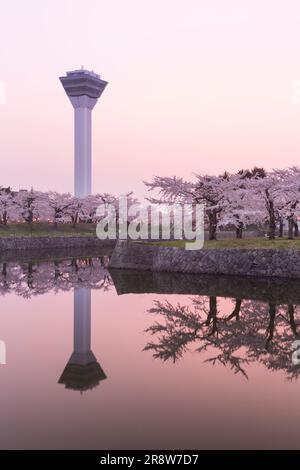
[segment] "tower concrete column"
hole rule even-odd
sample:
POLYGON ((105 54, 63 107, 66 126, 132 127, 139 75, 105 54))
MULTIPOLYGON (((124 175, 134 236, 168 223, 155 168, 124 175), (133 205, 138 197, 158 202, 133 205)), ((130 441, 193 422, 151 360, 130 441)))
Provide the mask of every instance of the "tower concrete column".
POLYGON ((74 288, 74 325, 73 348, 73 357, 77 356, 78 361, 84 362, 88 362, 88 357, 91 350, 91 289, 87 288, 74 288))
POLYGON ((92 183, 91 179, 92 171, 91 164, 92 166, 91 157, 91 110, 87 108, 75 108, 74 113, 75 114, 74 121, 74 129, 75 133, 74 140, 75 151, 74 174, 74 192, 76 197, 83 197, 92 193, 92 183))

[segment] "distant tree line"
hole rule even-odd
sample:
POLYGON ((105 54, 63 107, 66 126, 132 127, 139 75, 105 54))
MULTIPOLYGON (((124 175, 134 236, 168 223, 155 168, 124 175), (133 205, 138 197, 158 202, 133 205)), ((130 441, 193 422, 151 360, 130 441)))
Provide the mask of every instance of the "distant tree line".
MULTIPOLYGON (((12 222, 21 222, 31 224, 34 222, 51 222, 56 229, 59 223, 70 223, 75 227, 78 222, 85 223, 96 223, 98 219, 96 213, 97 209, 100 204, 113 204, 117 207, 118 198, 110 194, 102 194, 90 195, 84 198, 79 198, 67 193, 62 194, 54 191, 44 192, 33 190, 35 189, 14 191, 9 187, 0 187, 0 223, 5 226, 12 222)), ((131 201, 131 194, 127 194, 127 199, 131 201)))

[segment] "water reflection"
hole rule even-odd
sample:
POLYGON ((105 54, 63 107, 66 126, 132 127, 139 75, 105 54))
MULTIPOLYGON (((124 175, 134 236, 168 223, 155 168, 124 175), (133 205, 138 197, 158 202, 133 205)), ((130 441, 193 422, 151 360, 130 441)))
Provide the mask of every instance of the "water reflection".
POLYGON ((210 356, 204 360, 213 364, 219 363, 225 366, 229 366, 234 373, 239 373, 248 378, 247 367, 253 363, 259 363, 272 371, 283 370, 288 380, 299 378, 300 368, 292 364, 293 340, 299 337, 299 324, 296 320, 300 311, 299 305, 290 304, 286 305, 249 300, 238 298, 230 301, 231 312, 227 313, 218 309, 218 300, 216 296, 197 296, 191 299, 191 305, 173 304, 169 301, 155 301, 149 312, 155 315, 160 321, 156 320, 146 331, 152 335, 157 340, 146 343, 145 350, 152 351, 154 357, 164 361, 171 360, 175 362, 182 358, 183 354, 192 348, 200 353, 208 352, 210 356))
MULTIPOLYGON (((73 258, 69 260, 55 260, 51 262, 41 263, 31 261, 20 263, 3 263, 0 280, 0 294, 4 295, 13 292, 18 295, 27 298, 47 293, 51 290, 55 292, 66 291, 74 289, 74 323, 73 352, 58 382, 65 385, 65 388, 76 390, 81 392, 96 387, 106 376, 91 349, 91 289, 100 289, 107 291, 113 284, 109 273, 107 269, 109 257, 105 255, 95 258, 73 258)), ((5 364, 5 362, 1 357, 5 354, 1 354, 0 363, 5 364)))
POLYGON ((66 388, 75 390, 84 391, 95 387, 107 377, 99 364, 91 349, 91 289, 83 287, 84 288, 76 288, 74 292, 74 325, 73 352, 58 382, 65 385, 66 388))
POLYGON ((0 295, 5 295, 13 292, 25 299, 51 291, 56 292, 74 290, 74 329, 73 352, 58 381, 67 388, 82 391, 96 387, 106 376, 91 349, 91 289, 107 291, 114 287, 118 295, 151 293, 168 294, 180 293, 188 296, 188 302, 172 303, 170 299, 166 300, 157 299, 148 311, 155 316, 155 322, 145 330, 152 339, 145 344, 144 351, 151 351, 154 357, 163 361, 178 362, 188 350, 194 350, 201 354, 205 353, 205 361, 214 364, 218 363, 231 368, 234 373, 240 374, 247 378, 249 366, 254 363, 259 363, 271 371, 282 370, 290 381, 299 377, 300 368, 292 364, 293 342, 300 334, 299 320, 300 306, 300 297, 297 280, 264 279, 190 275, 116 270, 108 270, 109 257, 105 255, 98 256, 41 262, 30 261, 18 263, 14 262, 3 262, 0 271, 0 295))
POLYGON ((32 261, 19 263, 2 263, 2 267, 0 277, 0 295, 4 295, 13 292, 18 295, 27 298, 53 291, 56 293, 60 291, 67 291, 82 287, 96 289, 108 290, 113 284, 111 277, 107 269, 109 259, 107 255, 99 257, 91 258, 74 258, 66 260, 55 260, 51 262, 36 262, 32 261))

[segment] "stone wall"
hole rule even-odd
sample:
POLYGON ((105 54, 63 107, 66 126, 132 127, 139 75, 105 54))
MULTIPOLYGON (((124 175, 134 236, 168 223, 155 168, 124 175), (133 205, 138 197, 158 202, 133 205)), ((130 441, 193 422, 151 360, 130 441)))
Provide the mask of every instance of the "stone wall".
POLYGON ((284 249, 225 249, 221 248, 215 249, 202 249, 198 251, 189 251, 179 248, 168 247, 123 241, 119 241, 114 250, 110 262, 110 267, 143 270, 190 273, 238 275, 300 278, 300 250, 284 249))
POLYGON ((36 236, 32 237, 10 237, 0 238, 0 254, 7 250, 20 250, 43 249, 74 247, 102 247, 104 244, 112 246, 116 243, 112 240, 102 241, 96 237, 84 236, 71 236, 63 237, 65 236, 51 237, 43 236, 39 237, 36 236))
POLYGON ((115 245, 115 240, 108 240, 102 241, 95 237, 83 236, 74 236, 70 237, 36 237, 0 238, 0 262, 20 261, 22 260, 64 258, 96 255, 104 253, 110 255, 115 245))

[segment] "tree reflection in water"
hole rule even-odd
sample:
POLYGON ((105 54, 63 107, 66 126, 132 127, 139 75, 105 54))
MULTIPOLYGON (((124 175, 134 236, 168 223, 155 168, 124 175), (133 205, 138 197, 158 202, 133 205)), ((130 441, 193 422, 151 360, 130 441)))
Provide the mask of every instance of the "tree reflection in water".
POLYGON ((2 268, 0 271, 0 296, 12 292, 25 298, 29 298, 36 295, 40 295, 52 291, 56 292, 63 291, 68 291, 78 287, 107 290, 113 285, 111 277, 107 269, 108 263, 108 256, 101 256, 90 258, 75 258, 67 260, 57 260, 44 262, 2 263, 2 268))
POLYGON ((196 296, 191 299, 191 305, 172 304, 168 301, 155 301, 154 305, 148 312, 159 316, 161 321, 157 321, 145 331, 156 337, 156 341, 150 342, 145 346, 145 350, 152 351, 154 357, 164 361, 171 360, 175 362, 182 358, 185 352, 192 348, 201 353, 207 352, 209 356, 205 361, 214 364, 218 363, 231 368, 234 373, 239 373, 248 378, 247 367, 254 363, 258 363, 273 371, 279 370, 284 371, 288 380, 297 379, 300 373, 300 367, 292 365, 293 340, 299 337, 300 328, 296 320, 300 311, 298 304, 278 305, 272 302, 268 303, 254 300, 243 300, 239 298, 232 300, 232 310, 229 315, 221 312, 218 306, 217 297, 196 296))
POLYGON ((113 283, 107 268, 109 259, 107 255, 93 258, 74 258, 67 260, 57 260, 44 262, 10 263, 3 263, 0 278, 0 295, 12 292, 25 298, 29 298, 51 291, 57 292, 62 291, 74 290, 74 316, 73 351, 59 379, 59 384, 64 384, 66 388, 82 392, 96 387, 106 376, 91 348, 91 289, 97 289, 108 290, 113 283))
MULTIPOLYGON (((213 364, 219 363, 231 368, 234 373, 239 373, 248 378, 250 364, 258 363, 273 371, 283 371, 289 380, 299 378, 300 368, 292 364, 293 342, 300 334, 299 318, 300 308, 298 297, 293 294, 297 290, 282 287, 277 296, 278 283, 271 288, 268 281, 257 280, 245 294, 262 295, 264 300, 253 300, 243 299, 244 285, 240 288, 229 279, 227 288, 236 290, 236 298, 231 300, 231 310, 225 313, 223 300, 229 297, 223 292, 227 284, 218 283, 214 293, 213 285, 205 279, 197 278, 204 293, 210 294, 193 296, 189 305, 179 304, 174 305, 169 301, 155 301, 149 312, 157 316, 157 320, 146 331, 156 338, 146 344, 144 349, 153 352, 154 357, 164 361, 171 360, 176 363, 191 348, 206 355, 204 361, 213 364), (287 292, 283 297, 282 289, 287 292)), ((114 272, 114 283, 108 269, 108 255, 41 262, 2 263, 0 267, 0 296, 12 292, 27 299, 48 292, 70 291, 80 289, 96 289, 106 291, 115 285, 116 291, 121 293, 166 292, 175 293, 184 285, 180 292, 187 294, 190 287, 191 279, 169 277, 160 273, 157 279, 153 274, 146 276, 146 282, 141 282, 143 275, 134 273, 134 284, 132 280, 133 273, 114 272)), ((195 284, 192 284, 193 292, 197 292, 195 284)))

